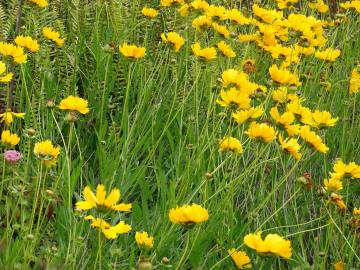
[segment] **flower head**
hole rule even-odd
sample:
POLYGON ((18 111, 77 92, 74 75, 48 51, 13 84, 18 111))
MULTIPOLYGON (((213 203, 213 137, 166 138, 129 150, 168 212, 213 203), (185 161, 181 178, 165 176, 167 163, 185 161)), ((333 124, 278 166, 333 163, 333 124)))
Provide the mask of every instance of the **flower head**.
POLYGON ((312 113, 312 118, 313 122, 316 127, 323 127, 321 126, 331 127, 335 125, 338 120, 338 118, 332 118, 331 114, 329 112, 325 111, 321 111, 315 110, 316 111, 312 113))
POLYGON ((124 43, 118 47, 121 54, 128 58, 133 58, 137 59, 142 58, 146 55, 146 49, 143 47, 139 47, 135 45, 131 45, 126 43, 124 43))
POLYGON ((52 166, 56 164, 58 155, 60 154, 60 147, 58 146, 54 146, 50 140, 46 140, 39 142, 35 143, 34 149, 33 151, 35 155, 43 161, 46 166, 52 166))
POLYGON ((266 143, 268 143, 276 139, 277 132, 275 131, 273 127, 270 126, 265 123, 260 123, 252 122, 249 127, 249 128, 245 133, 252 139, 261 139, 266 143))
POLYGON ((0 42, 0 54, 5 55, 3 56, 8 56, 12 57, 14 62, 18 64, 21 64, 26 63, 27 59, 27 55, 24 52, 23 48, 19 46, 14 45, 9 43, 0 42))
POLYGON ((238 269, 251 268, 251 261, 250 259, 245 252, 241 251, 236 251, 236 249, 234 248, 228 250, 228 253, 231 257, 233 261, 238 269))
POLYGON ((60 33, 53 30, 53 28, 49 27, 44 27, 43 30, 43 35, 48 39, 56 43, 59 47, 63 46, 65 40, 64 38, 60 38, 60 33))
POLYGON ((175 32, 170 32, 166 34, 164 32, 161 36, 163 42, 172 44, 174 47, 176 52, 178 52, 183 45, 184 45, 185 41, 183 37, 177 33, 175 32))
POLYGON ((340 56, 341 52, 341 51, 337 49, 333 49, 329 48, 323 51, 318 51, 315 53, 315 57, 319 59, 333 62, 334 61, 340 56))
POLYGON ((1 134, 1 141, 4 145, 9 147, 13 147, 19 143, 20 142, 20 138, 17 134, 13 134, 8 130, 3 130, 1 134))
POLYGON ((154 243, 154 237, 148 235, 148 233, 144 231, 145 232, 136 232, 135 235, 135 240, 137 244, 139 247, 152 248, 154 243))
POLYGON ((5 125, 10 125, 13 121, 14 117, 20 118, 24 118, 25 114, 26 113, 17 113, 13 112, 9 109, 4 112, 5 113, 0 114, 0 123, 4 122, 5 125))
POLYGON ((29 36, 17 36, 15 39, 15 43, 20 46, 25 48, 32 52, 36 52, 39 51, 40 47, 39 42, 38 44, 37 40, 33 39, 29 36))
POLYGON ((244 237, 244 244, 262 254, 267 255, 275 254, 288 260, 292 255, 291 243, 290 240, 286 240, 282 237, 277 234, 268 234, 263 241, 261 237, 261 232, 253 234, 252 232, 244 237))
POLYGON ((237 109, 235 110, 242 109, 246 109, 250 108, 250 101, 251 101, 248 94, 240 92, 240 91, 233 87, 229 89, 231 90, 225 91, 223 88, 220 92, 220 99, 217 100, 217 102, 220 106, 232 109, 237 109))
POLYGON ((92 192, 90 187, 86 186, 83 191, 84 201, 80 201, 76 203, 76 210, 87 210, 100 207, 104 209, 117 211, 120 212, 127 212, 131 211, 132 203, 128 204, 123 203, 117 204, 121 197, 120 190, 116 188, 112 189, 108 196, 106 197, 105 185, 98 184, 96 190, 96 195, 92 192))
POLYGON ((291 85, 300 86, 301 84, 297 75, 292 73, 288 70, 284 68, 279 68, 275 65, 272 65, 269 69, 269 73, 270 75, 272 80, 282 85, 291 85))
POLYGON ((104 234, 107 239, 115 239, 119 236, 118 235, 127 233, 131 231, 131 226, 127 224, 123 221, 121 221, 117 224, 113 226, 112 226, 102 218, 96 218, 90 215, 90 216, 85 217, 85 219, 91 221, 91 226, 98 229, 104 234))
POLYGON ((16 164, 20 159, 21 161, 22 156, 21 153, 15 150, 6 150, 4 156, 5 160, 11 164, 16 164))
POLYGON ((278 140, 279 140, 280 146, 283 150, 291 154, 296 160, 300 160, 300 159, 302 155, 300 152, 301 147, 298 142, 297 139, 293 138, 290 139, 290 138, 284 140, 280 134, 278 140))
POLYGON ((195 204, 191 204, 193 205, 188 205, 178 206, 175 208, 170 209, 169 214, 169 218, 172 223, 176 224, 189 225, 197 223, 200 223, 208 220, 209 216, 208 211, 204 208, 202 206, 195 204))
POLYGON ((220 41, 217 45, 218 49, 220 50, 223 55, 229 58, 233 58, 236 57, 236 53, 233 50, 230 45, 226 44, 224 41, 220 41))
POLYGON ((239 124, 241 124, 245 122, 250 119, 254 119, 258 118, 262 116, 264 112, 263 108, 260 106, 256 107, 252 107, 246 110, 237 110, 236 112, 232 113, 232 118, 239 124))
POLYGON ((331 178, 329 179, 324 179, 324 186, 327 191, 332 192, 340 191, 343 187, 342 185, 342 181, 340 179, 336 178, 331 178))
POLYGON ((352 72, 349 84, 349 91, 351 95, 356 93, 359 92, 360 88, 360 76, 359 72, 355 69, 353 69, 352 72))
POLYGON ((156 9, 144 7, 141 11, 141 12, 145 17, 154 18, 158 15, 158 11, 156 9))
POLYGON ((64 110, 76 111, 82 114, 86 114, 90 111, 88 107, 88 101, 79 97, 73 96, 71 95, 66 98, 62 100, 61 101, 59 105, 59 109, 64 110))
POLYGON ((42 8, 44 8, 48 6, 48 2, 45 0, 29 0, 32 2, 42 8))
POLYGON ((241 153, 243 152, 243 148, 241 143, 238 139, 231 137, 224 137, 219 143, 220 150, 221 152, 229 150, 237 153, 241 153))
POLYGON ((5 75, 1 75, 5 72, 6 72, 6 66, 4 62, 0 61, 0 82, 2 82, 6 83, 11 81, 13 77, 13 73, 9 72, 9 73, 5 75))
POLYGON ((316 132, 311 131, 309 126, 302 126, 300 130, 300 135, 302 139, 313 147, 318 151, 321 153, 327 153, 329 149, 323 142, 320 136, 315 133, 316 132))
POLYGON ((191 46, 191 48, 194 54, 198 57, 199 57, 203 59, 209 60, 216 59, 217 55, 217 53, 214 47, 202 48, 201 47, 199 42, 197 42, 191 46))

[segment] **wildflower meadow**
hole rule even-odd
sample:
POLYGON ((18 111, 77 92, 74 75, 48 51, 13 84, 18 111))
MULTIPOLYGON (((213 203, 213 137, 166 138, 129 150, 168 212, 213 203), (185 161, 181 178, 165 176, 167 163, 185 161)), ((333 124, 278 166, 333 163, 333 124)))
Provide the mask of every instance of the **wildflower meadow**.
POLYGON ((194 269, 355 270, 360 268, 360 1, 310 0, 130 0, 0 0, 0 270, 125 269, 141 270, 162 269, 187 270, 194 269))

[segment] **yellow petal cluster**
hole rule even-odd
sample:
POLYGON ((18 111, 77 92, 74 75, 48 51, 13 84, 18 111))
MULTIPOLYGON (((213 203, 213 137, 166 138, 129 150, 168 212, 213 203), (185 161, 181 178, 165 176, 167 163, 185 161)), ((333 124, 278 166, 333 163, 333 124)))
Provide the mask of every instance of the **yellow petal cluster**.
POLYGON ((14 62, 18 64, 22 64, 26 62, 27 60, 27 56, 24 52, 23 48, 22 47, 11 44, 10 43, 0 42, 0 54, 2 54, 4 56, 8 56, 12 57, 14 62))
POLYGON ((260 139, 264 141, 266 143, 268 143, 276 139, 277 132, 276 132, 274 128, 270 126, 265 123, 260 123, 252 122, 249 127, 247 131, 245 133, 252 139, 260 139))
POLYGON ((52 30, 54 29, 50 27, 44 27, 42 31, 44 36, 48 39, 56 43, 59 47, 63 46, 65 39, 60 37, 60 33, 56 31, 52 30))
POLYGON ((143 47, 139 47, 135 45, 131 45, 127 43, 123 43, 123 44, 119 46, 119 50, 122 55, 128 58, 133 58, 138 59, 143 58, 146 54, 146 49, 143 47))
POLYGON ((202 48, 201 47, 199 42, 197 42, 191 46, 191 48, 193 52, 197 57, 208 60, 216 59, 217 55, 216 49, 214 47, 202 48))
POLYGON ((41 159, 46 166, 52 166, 56 164, 58 155, 60 154, 60 147, 58 146, 54 146, 50 140, 46 140, 39 142, 35 143, 34 149, 33 151, 36 156, 41 159))
POLYGON ((86 217, 85 218, 85 219, 91 221, 91 226, 98 229, 104 234, 107 239, 115 239, 119 236, 118 235, 127 233, 131 231, 131 226, 127 224, 123 221, 121 221, 117 224, 113 226, 112 226, 102 218, 96 218, 90 215, 86 217))
POLYGON ((79 97, 70 95, 66 98, 62 100, 61 101, 59 105, 59 109, 64 110, 76 111, 82 114, 86 114, 90 111, 88 107, 88 101, 79 97))
POLYGON ((250 259, 244 251, 236 251, 236 249, 234 248, 228 250, 228 253, 231 257, 237 268, 238 269, 251 268, 251 261, 250 259))
POLYGON ((8 130, 3 130, 1 134, 1 142, 6 146, 13 147, 19 143, 20 141, 20 139, 18 135, 17 134, 13 134, 8 130))
POLYGON ((146 17, 153 18, 157 17, 158 13, 158 11, 156 9, 144 7, 141 11, 142 15, 144 15, 146 17))
POLYGON ((174 47, 176 52, 178 52, 185 43, 185 39, 179 34, 175 32, 170 32, 166 34, 164 32, 161 36, 163 42, 172 44, 174 47))
POLYGON ((32 52, 36 52, 39 51, 40 47, 40 46, 37 40, 34 39, 29 36, 18 36, 15 38, 15 42, 17 45, 27 49, 32 52))
POLYGON ((237 153, 241 153, 243 152, 243 148, 241 142, 237 139, 233 137, 226 137, 219 141, 219 147, 221 152, 228 151, 232 151, 237 153))
POLYGON ((208 220, 209 216, 209 215, 207 210, 201 206, 197 204, 191 204, 193 205, 188 205, 178 206, 175 208, 170 209, 169 214, 169 218, 171 222, 175 224, 188 225, 204 222, 208 220))
POLYGON ((148 233, 144 231, 145 232, 136 232, 135 235, 135 240, 137 244, 139 247, 152 248, 154 243, 154 237, 148 235, 148 233))

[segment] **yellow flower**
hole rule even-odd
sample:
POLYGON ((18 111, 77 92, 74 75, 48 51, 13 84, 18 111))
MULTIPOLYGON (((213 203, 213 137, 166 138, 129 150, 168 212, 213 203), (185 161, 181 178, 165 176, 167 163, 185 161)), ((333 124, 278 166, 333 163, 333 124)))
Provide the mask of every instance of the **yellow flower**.
POLYGON ((321 137, 315 133, 316 132, 311 131, 309 126, 303 126, 300 131, 300 135, 303 140, 308 143, 321 153, 327 153, 329 149, 322 141, 321 137))
POLYGON ((223 55, 229 57, 229 58, 233 58, 236 57, 236 53, 233 50, 230 45, 227 44, 223 41, 222 41, 217 44, 218 49, 222 52, 223 55))
POLYGON ((233 87, 229 89, 231 90, 225 91, 223 88, 220 92, 220 98, 222 99, 218 99, 217 102, 220 106, 225 107, 232 109, 246 109, 250 108, 250 101, 251 101, 247 93, 242 93, 235 88, 233 87))
POLYGON ((332 192, 339 191, 343 188, 342 183, 342 181, 336 178, 332 178, 328 179, 324 179, 324 186, 326 190, 332 192))
POLYGON ((49 140, 39 142, 35 143, 34 150, 33 150, 35 155, 43 161, 46 166, 52 166, 56 164, 58 155, 60 154, 60 147, 58 146, 54 147, 51 141, 49 140))
POLYGON ((252 122, 249 127, 249 128, 245 133, 252 139, 257 139, 257 138, 261 139, 266 143, 268 143, 276 139, 277 132, 275 131, 273 127, 270 126, 265 123, 260 123, 252 122))
POLYGON ((286 112, 281 115, 280 114, 277 108, 278 107, 272 107, 270 111, 271 118, 272 117, 275 121, 275 122, 284 126, 288 126, 292 124, 295 119, 295 117, 293 113, 289 111, 286 112))
POLYGON ((117 238, 119 234, 123 234, 127 233, 131 231, 131 226, 127 224, 123 221, 121 221, 117 224, 113 226, 112 226, 107 222, 104 220, 100 218, 95 218, 91 215, 84 218, 87 220, 89 220, 92 222, 91 225, 93 228, 97 228, 104 234, 107 239, 115 239, 117 238))
POLYGON ((334 264, 334 270, 344 270, 345 268, 345 263, 341 261, 337 262, 334 264))
POLYGON ((26 113, 15 113, 13 112, 9 109, 7 109, 4 113, 0 114, 0 123, 4 122, 5 125, 10 125, 13 121, 13 117, 22 118, 24 118, 25 114, 26 113))
POLYGON ((88 107, 88 101, 84 99, 74 96, 71 95, 66 98, 62 100, 61 101, 59 105, 59 109, 64 110, 77 111, 82 114, 86 114, 90 111, 88 107))
POLYGON ((160 3, 160 5, 164 7, 168 7, 177 2, 174 0, 161 0, 160 3))
POLYGON ((333 202, 338 206, 340 211, 344 211, 348 208, 347 207, 344 201, 341 196, 335 193, 332 193, 330 197, 331 201, 333 202))
POLYGON ((228 253, 231 257, 233 261, 238 269, 251 268, 251 261, 250 259, 245 252, 241 251, 236 251, 236 249, 234 248, 228 250, 228 253))
POLYGON ((360 76, 359 72, 355 69, 353 69, 350 80, 349 87, 349 91, 351 95, 359 92, 360 86, 360 76))
POLYGON ((301 126, 298 124, 293 124, 295 125, 291 125, 285 126, 286 132, 287 132, 289 136, 295 136, 299 134, 301 129, 301 126))
POLYGON ((281 135, 279 135, 278 139, 281 147, 283 150, 291 154, 296 160, 300 160, 302 154, 298 152, 300 151, 301 147, 298 142, 297 139, 293 138, 289 139, 290 138, 283 140, 283 139, 281 135))
POLYGON ((320 127, 325 126, 330 127, 335 125, 338 120, 338 118, 332 118, 331 114, 329 112, 325 111, 321 111, 315 110, 314 114, 313 112, 312 115, 313 121, 316 127, 320 127))
POLYGON ((179 14, 183 17, 184 17, 188 16, 189 12, 190 6, 189 4, 185 4, 181 6, 178 10, 179 14))
POLYGON ((39 7, 44 8, 48 6, 48 2, 45 0, 29 0, 32 2, 39 6, 39 7))
POLYGON ((26 48, 30 51, 32 52, 36 52, 39 51, 40 47, 40 46, 37 40, 33 39, 29 36, 17 36, 15 39, 15 43, 20 46, 26 48))
POLYGON ((10 134, 12 133, 8 130, 3 130, 1 136, 1 142, 5 145, 11 147, 15 146, 16 145, 20 142, 20 139, 18 135, 16 134, 10 134))
POLYGON ((225 38, 229 38, 230 36, 230 32, 225 25, 221 25, 215 22, 213 22, 212 25, 213 29, 219 34, 223 36, 225 38))
POLYGON ((191 48, 194 54, 198 57, 208 60, 216 59, 217 55, 216 49, 212 47, 206 48, 201 48, 200 44, 201 43, 197 42, 191 46, 191 48))
POLYGON ((183 37, 177 33, 175 32, 170 32, 166 34, 165 33, 161 34, 161 39, 162 37, 163 42, 167 43, 171 43, 174 47, 176 52, 178 52, 183 45, 184 45, 185 41, 183 37))
POLYGON ((265 22, 270 24, 277 20, 279 20, 283 18, 283 14, 281 11, 277 12, 276 10, 269 10, 262 8, 261 8, 256 4, 255 3, 252 7, 253 14, 260 18, 265 22))
POLYGON ((323 51, 318 51, 315 53, 315 57, 322 60, 330 61, 334 61, 340 56, 341 52, 341 51, 337 49, 333 49, 329 48, 323 51))
POLYGON ((261 238, 261 232, 253 234, 252 232, 244 237, 244 244, 250 248, 255 250, 259 253, 266 255, 274 254, 284 258, 288 259, 292 256, 291 244, 290 240, 286 240, 282 237, 277 234, 268 234, 263 241, 261 238))
POLYGON ((141 13, 145 16, 150 18, 154 18, 158 15, 158 11, 156 9, 144 7, 141 11, 141 13))
POLYGON ((360 2, 359 0, 356 0, 352 1, 348 1, 344 3, 340 3, 340 7, 344 8, 345 9, 355 9, 359 14, 360 12, 360 2))
POLYGON ((5 71, 6 73, 6 66, 4 62, 0 61, 0 82, 2 82, 6 83, 11 81, 13 76, 13 72, 12 74, 11 72, 3 76, 2 75, 5 71))
POLYGON ((24 52, 23 48, 12 44, 1 42, 0 43, 0 54, 4 55, 5 56, 11 56, 16 63, 21 64, 26 63, 27 57, 27 56, 24 52))
POLYGON ((125 57, 139 59, 139 58, 143 58, 146 54, 146 49, 143 47, 138 47, 135 45, 130 45, 126 43, 123 43, 123 44, 119 46, 119 50, 125 57))
POLYGON ((298 0, 276 0, 278 8, 280 9, 284 9, 292 6, 290 5, 298 2, 298 0))
POLYGON ((209 5, 210 6, 208 2, 204 0, 195 0, 190 3, 190 4, 194 9, 199 10, 205 11, 209 9, 209 5))
POLYGON ((245 122, 250 119, 255 119, 261 117, 264 112, 263 108, 260 106, 256 107, 252 107, 246 110, 239 110, 233 113, 232 112, 232 116, 238 124, 241 124, 245 122))
POLYGON ((64 38, 60 38, 60 33, 55 31, 50 27, 44 27, 43 30, 43 35, 48 39, 56 43, 59 47, 63 46, 65 39, 64 38))
POLYGON ((197 204, 191 204, 193 205, 188 205, 178 206, 175 208, 170 209, 169 214, 169 218, 172 223, 176 224, 189 225, 197 223, 200 223, 208 220, 209 216, 208 211, 204 208, 201 206, 197 204))
POLYGON ((277 102, 283 104, 281 103, 286 103, 289 101, 294 101, 298 99, 298 97, 296 94, 290 93, 289 93, 290 91, 285 87, 281 87, 278 89, 273 91, 272 94, 272 99, 277 102))
POLYGON ((226 18, 231 21, 238 24, 243 25, 248 25, 252 23, 253 21, 253 19, 248 18, 243 15, 240 11, 241 10, 236 9, 226 10, 226 18))
POLYGON ((132 204, 127 204, 123 203, 117 204, 121 197, 120 190, 116 188, 112 189, 108 196, 106 197, 105 185, 98 184, 96 190, 96 195, 92 192, 90 187, 86 186, 83 191, 83 196, 85 200, 84 201, 80 201, 76 203, 76 210, 87 210, 98 207, 121 212, 127 212, 131 211, 132 204))
POLYGON ((192 26, 198 30, 200 31, 205 26, 211 26, 212 24, 212 20, 211 18, 204 15, 203 15, 196 18, 192 21, 192 26))
POLYGON ((272 65, 269 69, 269 73, 271 77, 272 80, 282 85, 291 85, 300 86, 301 84, 301 82, 299 80, 298 76, 292 73, 288 70, 284 68, 279 68, 275 65, 272 65))
POLYGON ((360 208, 354 208, 353 211, 353 215, 356 216, 360 216, 360 208))
POLYGON ((232 84, 237 86, 240 87, 244 82, 248 80, 248 76, 246 73, 238 71, 239 70, 233 69, 228 69, 223 72, 221 77, 221 81, 223 85, 223 87, 227 87, 232 84))
POLYGON ((149 236, 147 232, 136 232, 135 235, 135 240, 139 247, 141 247, 152 248, 154 243, 154 237, 150 236, 149 236))
POLYGON ((315 9, 319 12, 321 13, 325 13, 329 11, 329 6, 326 4, 325 4, 323 0, 317 0, 317 1, 313 3, 311 2, 310 1, 308 5, 310 9, 315 9))
POLYGON ((237 153, 241 153, 243 152, 243 148, 241 143, 238 139, 231 137, 224 137, 219 143, 220 150, 221 152, 229 150, 237 153))
POLYGON ((341 160, 339 160, 334 164, 333 169, 334 173, 331 175, 334 175, 334 177, 340 178, 340 179, 346 176, 350 176, 353 178, 360 178, 360 166, 355 163, 356 162, 351 162, 347 164, 346 164, 341 160))

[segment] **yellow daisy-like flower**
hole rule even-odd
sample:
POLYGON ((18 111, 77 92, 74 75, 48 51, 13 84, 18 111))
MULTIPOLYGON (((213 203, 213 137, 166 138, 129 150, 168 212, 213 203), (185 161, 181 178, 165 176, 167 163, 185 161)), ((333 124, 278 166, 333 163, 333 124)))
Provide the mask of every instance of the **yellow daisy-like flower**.
POLYGON ((252 107, 246 110, 239 110, 233 113, 232 112, 232 116, 237 123, 240 124, 244 123, 245 122, 250 119, 254 119, 258 118, 262 116, 264 112, 263 108, 260 106, 256 107, 252 107))
POLYGON ((64 110, 76 111, 82 114, 86 114, 90 111, 88 107, 88 101, 79 97, 73 96, 71 95, 66 98, 62 100, 61 101, 59 105, 59 109, 64 110))
POLYGON ((64 38, 60 38, 60 33, 56 31, 52 30, 54 29, 50 27, 44 27, 42 33, 43 31, 43 35, 48 39, 56 43, 59 47, 63 46, 65 40, 64 38))
POLYGON ((301 84, 301 82, 299 80, 298 76, 292 73, 288 70, 284 68, 279 68, 275 65, 273 65, 269 68, 269 72, 272 80, 282 85, 291 85, 300 86, 301 84))
POLYGON ((214 47, 202 48, 201 47, 199 42, 197 42, 191 46, 191 48, 193 52, 196 56, 201 58, 204 59, 209 60, 216 59, 217 55, 216 49, 214 47))
POLYGON ((282 11, 270 10, 258 7, 260 6, 256 4, 255 3, 252 7, 253 14, 260 18, 265 22, 270 24, 277 20, 279 20, 283 18, 283 13, 282 11))
POLYGON ((331 114, 329 112, 325 111, 321 111, 315 110, 316 111, 312 113, 313 124, 314 123, 316 127, 324 127, 322 126, 330 127, 335 126, 336 122, 338 121, 338 117, 336 118, 332 118, 331 114))
POLYGON ((222 99, 218 99, 217 102, 220 106, 232 109, 246 109, 250 108, 250 103, 251 101, 248 94, 240 92, 235 88, 233 87, 229 89, 231 90, 225 91, 223 88, 220 92, 220 98, 222 99))
POLYGON ((350 176, 353 178, 360 178, 360 166, 355 163, 356 162, 351 162, 347 164, 346 164, 341 160, 339 160, 334 164, 333 169, 334 173, 332 173, 332 177, 337 177, 335 178, 341 179, 346 176, 350 176))
POLYGON ((25 114, 26 113, 17 113, 13 112, 9 109, 7 109, 4 113, 0 114, 0 123, 2 123, 2 121, 5 125, 9 125, 13 122, 14 118, 15 117, 20 118, 24 118, 25 114))
POLYGON ((1 42, 0 43, 0 54, 5 55, 3 56, 8 56, 12 57, 15 63, 20 64, 26 63, 27 59, 27 55, 24 52, 23 48, 12 44, 1 42))
POLYGON ((96 218, 90 215, 86 217, 85 218, 85 219, 91 221, 91 226, 98 229, 104 234, 107 239, 115 239, 119 236, 118 235, 127 233, 131 231, 131 226, 127 224, 123 221, 121 221, 117 224, 113 226, 112 226, 102 218, 96 218))
POLYGON ((170 209, 169 214, 169 218, 171 222, 175 224, 188 225, 199 223, 203 222, 208 220, 209 216, 208 211, 204 208, 201 206, 197 204, 191 204, 193 205, 188 205, 178 206, 175 208, 170 209))
POLYGON ((308 5, 308 6, 310 9, 314 9, 321 13, 325 13, 329 11, 329 6, 326 4, 325 4, 323 0, 316 0, 318 1, 311 3, 313 2, 309 2, 308 5))
POLYGON ((34 149, 33 151, 35 155, 43 161, 46 166, 52 166, 56 164, 58 155, 60 154, 60 147, 58 146, 55 147, 50 140, 46 140, 39 142, 35 143, 34 149))
POLYGON ((289 138, 284 140, 280 134, 278 138, 280 145, 280 147, 285 151, 291 154, 296 160, 300 160, 302 155, 299 151, 300 151, 301 147, 298 142, 297 139, 293 138, 289 139, 289 138))
POLYGON ((349 84, 349 91, 351 95, 359 92, 360 88, 360 73, 355 69, 353 69, 352 72, 349 84))
POLYGON ((105 185, 98 184, 96 190, 96 195, 92 192, 90 187, 86 186, 83 191, 83 196, 85 200, 84 201, 80 201, 76 203, 76 210, 87 210, 100 207, 111 210, 122 212, 127 212, 131 211, 132 204, 127 204, 123 203, 117 204, 121 197, 120 190, 116 188, 112 189, 108 196, 106 197, 105 185))
POLYGON ((15 146, 16 145, 20 142, 20 139, 18 135, 17 134, 13 134, 8 130, 3 130, 1 136, 1 142, 5 145, 11 147, 15 146))
POLYGON ((15 43, 19 46, 23 47, 27 49, 32 52, 36 52, 39 51, 40 47, 40 46, 37 40, 33 39, 29 36, 17 36, 15 39, 15 43))
POLYGON ((319 51, 315 52, 315 57, 321 60, 331 61, 332 62, 334 61, 340 56, 341 52, 341 51, 337 49, 333 49, 329 48, 323 51, 319 51))
POLYGON ((13 73, 9 72, 9 73, 3 76, 3 73, 5 73, 7 68, 6 67, 5 63, 1 61, 0 62, 0 82, 2 82, 6 83, 11 81, 13 77, 13 73))
POLYGON ((274 254, 286 259, 289 259, 292 255, 291 243, 290 240, 286 240, 282 237, 277 234, 268 234, 263 241, 261 237, 261 232, 253 234, 252 232, 244 237, 244 244, 250 248, 255 250, 259 253, 265 255, 269 255, 274 254))
POLYGON ((236 57, 236 53, 234 51, 231 47, 231 46, 227 44, 223 41, 222 41, 217 44, 218 49, 220 50, 223 55, 229 58, 233 58, 236 57))
POLYGON ((265 123, 260 123, 252 122, 249 127, 247 131, 245 133, 252 139, 261 139, 266 143, 268 143, 276 139, 277 133, 274 129, 274 128, 270 126, 265 123))
POLYGON ((139 47, 135 45, 131 45, 126 43, 124 43, 118 47, 121 54, 128 58, 133 58, 138 59, 143 58, 146 54, 146 48, 142 47, 139 47))
POLYGON ((251 261, 250 259, 245 252, 241 251, 236 251, 236 249, 234 248, 228 250, 228 253, 231 257, 233 261, 238 269, 251 268, 251 261))
POLYGON ((185 3, 185 4, 182 5, 178 10, 179 14, 183 17, 184 17, 188 16, 190 9, 190 5, 185 3))
POLYGON ((201 31, 203 27, 207 26, 211 26, 212 24, 212 19, 210 17, 203 15, 196 18, 192 21, 192 26, 198 30, 201 31))
POLYGON ((233 137, 224 137, 219 143, 219 147, 221 152, 228 151, 232 151, 237 153, 241 153, 243 152, 243 148, 241 142, 237 139, 233 137))
POLYGON ((227 87, 230 85, 236 85, 239 89, 244 83, 244 82, 248 81, 248 76, 246 73, 239 71, 235 69, 228 69, 223 72, 221 76, 221 81, 223 85, 223 87, 227 87))
POLYGON ((323 184, 324 182, 324 186, 327 191, 334 192, 342 190, 343 186, 342 185, 342 181, 339 179, 335 178, 331 178, 329 179, 324 179, 323 184))
POLYGON ((277 123, 284 126, 288 126, 292 124, 295 119, 295 117, 293 113, 289 111, 286 112, 281 115, 280 114, 277 108, 278 107, 272 107, 270 111, 270 114, 271 116, 274 120, 277 123))
POLYGON ((157 17, 158 13, 158 11, 156 9, 144 7, 141 11, 142 15, 144 15, 146 17, 153 18, 157 17))
POLYGON ((166 34, 165 33, 161 34, 161 39, 162 37, 163 42, 167 43, 171 43, 174 47, 176 52, 178 52, 185 43, 185 39, 182 36, 175 32, 170 32, 166 34))
POLYGON ((221 25, 217 23, 213 22, 212 25, 213 29, 219 34, 223 36, 225 38, 229 38, 230 36, 230 32, 225 25, 221 25))
POLYGON ((32 2, 42 8, 44 8, 48 6, 48 2, 45 0, 29 0, 32 2))
POLYGON ((139 247, 143 247, 151 249, 153 247, 154 241, 154 237, 148 235, 148 233, 144 231, 145 232, 136 232, 135 235, 135 240, 137 244, 139 247))
POLYGON ((337 205, 340 211, 344 211, 348 208, 347 207, 344 201, 341 196, 335 193, 332 193, 330 196, 330 200, 337 205))
POLYGON ((356 216, 360 216, 360 208, 354 208, 353 211, 353 215, 356 216))
POLYGON ((320 136, 315 133, 316 132, 311 131, 309 126, 303 126, 300 131, 300 135, 303 140, 308 143, 321 153, 327 153, 329 149, 323 142, 320 136))

